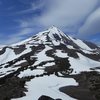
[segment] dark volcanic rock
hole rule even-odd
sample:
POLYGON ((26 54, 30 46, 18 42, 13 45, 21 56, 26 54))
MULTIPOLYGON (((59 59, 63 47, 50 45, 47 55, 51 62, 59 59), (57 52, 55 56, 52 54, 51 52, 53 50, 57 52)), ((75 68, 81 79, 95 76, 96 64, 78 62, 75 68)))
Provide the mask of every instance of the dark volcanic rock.
POLYGON ((73 78, 80 84, 77 86, 68 86, 60 88, 60 91, 65 93, 70 96, 79 100, 100 100, 100 74, 97 72, 94 71, 90 72, 82 72, 82 73, 78 75, 72 76, 72 78, 73 78))
POLYGON ((48 96, 43 95, 37 100, 63 100, 61 99, 54 99, 48 96))
POLYGON ((42 95, 38 100, 54 100, 54 99, 48 96, 46 96, 42 95))
POLYGON ((0 100, 11 100, 11 98, 18 98, 26 95, 25 94, 24 92, 26 91, 25 87, 24 89, 25 81, 24 79, 21 79, 17 77, 14 77, 6 79, 6 81, 2 84, 0 86, 0 100))
POLYGON ((78 100, 96 100, 93 96, 89 90, 90 89, 83 88, 79 86, 65 86, 67 87, 60 88, 60 92, 61 91, 72 97, 77 99, 78 100))
POLYGON ((15 46, 17 47, 13 48, 16 55, 21 53, 26 49, 24 43, 23 45, 15 46))

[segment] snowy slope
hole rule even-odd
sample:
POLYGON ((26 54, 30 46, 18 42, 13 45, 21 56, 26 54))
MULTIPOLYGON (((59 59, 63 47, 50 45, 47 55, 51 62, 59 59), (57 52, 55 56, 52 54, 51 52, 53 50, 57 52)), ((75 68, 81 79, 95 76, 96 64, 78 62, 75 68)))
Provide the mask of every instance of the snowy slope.
POLYGON ((93 50, 88 46, 81 40, 79 39, 75 39, 69 36, 70 39, 81 48, 85 50, 91 50, 89 51, 93 50))
POLYGON ((55 99, 59 98, 63 100, 77 100, 73 98, 68 96, 69 95, 65 95, 65 94, 60 92, 59 89, 60 87, 65 86, 72 85, 76 86, 79 84, 77 83, 76 83, 74 79, 70 78, 65 78, 67 79, 63 78, 59 78, 53 75, 49 76, 46 76, 39 78, 32 79, 31 81, 26 83, 26 89, 27 87, 29 92, 26 92, 26 96, 18 99, 11 99, 14 100, 29 100, 27 99, 31 100, 35 99, 33 100, 38 100, 38 98, 42 95, 50 96, 51 97, 55 99))
POLYGON ((27 44, 26 48, 28 48, 21 53, 17 55, 15 54, 14 50, 13 50, 9 48, 7 48, 5 52, 1 55, 0 56, 0 64, 2 64, 17 58, 24 54, 25 54, 31 51, 31 49, 27 44))
POLYGON ((82 71, 91 71, 90 68, 99 67, 100 66, 100 62, 92 60, 78 53, 79 57, 79 59, 75 59, 71 57, 69 59, 71 64, 71 68, 73 68, 74 69, 73 74, 78 73, 80 73, 82 71))

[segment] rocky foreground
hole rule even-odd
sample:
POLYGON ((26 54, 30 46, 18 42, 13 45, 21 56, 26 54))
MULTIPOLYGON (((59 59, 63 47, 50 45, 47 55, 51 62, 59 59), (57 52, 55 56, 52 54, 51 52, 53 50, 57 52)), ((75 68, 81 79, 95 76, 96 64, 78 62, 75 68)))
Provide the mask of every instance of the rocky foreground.
MULTIPOLYGON (((59 77, 69 78, 73 78, 80 84, 77 86, 69 86, 61 87, 59 90, 64 93, 76 99, 81 100, 100 100, 100 75, 99 73, 95 71, 90 71, 92 72, 81 72, 81 73, 76 75, 72 75, 58 76, 59 77)), ((0 84, 0 100, 11 100, 13 98, 17 98, 22 97, 26 95, 25 92, 29 91, 25 88, 25 83, 31 79, 40 77, 44 77, 43 76, 39 76, 31 77, 20 78, 13 76, 13 77, 5 79, 5 81, 2 81, 0 84)), ((48 96, 43 95, 37 100, 63 100, 59 98, 55 99, 52 98, 48 96)))
POLYGON ((100 100, 100 74, 97 72, 94 71, 90 72, 81 72, 81 74, 74 75, 70 75, 67 77, 72 77, 80 84, 77 86, 67 86, 60 88, 60 91, 65 93, 70 96, 79 100, 100 100))

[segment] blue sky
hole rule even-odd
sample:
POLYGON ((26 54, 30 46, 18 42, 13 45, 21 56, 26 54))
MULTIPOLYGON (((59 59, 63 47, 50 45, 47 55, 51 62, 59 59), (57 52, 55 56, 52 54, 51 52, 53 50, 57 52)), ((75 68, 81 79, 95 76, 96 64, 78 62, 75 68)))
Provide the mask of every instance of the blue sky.
POLYGON ((74 37, 78 38, 83 39, 94 42, 98 44, 100 44, 100 0, 0 0, 0 44, 10 44, 18 42, 31 36, 52 26, 53 25, 57 26, 59 28, 64 32, 67 34, 69 34, 74 37))

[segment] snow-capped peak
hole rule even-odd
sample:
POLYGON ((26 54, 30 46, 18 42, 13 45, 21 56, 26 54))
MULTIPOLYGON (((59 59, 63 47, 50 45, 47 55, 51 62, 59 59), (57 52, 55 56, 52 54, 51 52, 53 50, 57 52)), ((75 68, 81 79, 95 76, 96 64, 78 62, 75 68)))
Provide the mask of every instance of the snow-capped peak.
POLYGON ((51 29, 55 30, 59 29, 57 27, 53 25, 54 26, 52 26, 48 29, 52 30, 51 29))
POLYGON ((66 36, 60 29, 54 26, 51 27, 47 30, 49 30, 51 34, 56 34, 61 37, 62 36, 66 36))
MULTIPOLYGON (((26 39, 26 40, 19 43, 16 43, 18 44, 16 45, 27 44, 36 44, 34 45, 41 44, 49 44, 53 45, 58 46, 61 44, 63 44, 67 46, 68 48, 73 49, 81 49, 86 51, 84 52, 92 51, 97 48, 99 48, 97 46, 89 42, 85 42, 79 39, 72 38, 71 36, 65 34, 58 28, 54 26, 51 26, 51 27, 44 31, 40 32, 34 36, 29 38, 30 39, 26 39)), ((15 46, 16 44, 14 45, 11 46, 15 46)))
POLYGON ((64 35, 64 33, 56 27, 54 26, 51 27, 45 31, 41 32, 40 32, 36 35, 40 36, 43 35, 47 35, 51 36, 55 34, 60 35, 58 36, 64 35))
POLYGON ((63 37, 66 37, 66 35, 56 27, 54 26, 51 27, 45 31, 41 32, 40 32, 34 37, 32 37, 36 40, 35 43, 37 43, 37 42, 41 44, 42 42, 44 44, 48 42, 49 43, 51 44, 52 43, 55 45, 59 45, 59 43, 63 42, 63 37))
MULTIPOLYGON (((69 47, 77 49, 79 48, 84 50, 88 50, 91 51, 91 47, 88 47, 90 46, 83 41, 79 39, 72 38, 72 37, 65 34, 59 29, 57 27, 53 26, 51 27, 45 31, 41 32, 40 32, 36 35, 35 40, 36 40, 35 43, 45 44, 50 43, 48 44, 58 45, 63 44, 69 47)), ((95 49, 96 45, 95 47, 92 49, 95 49)))

